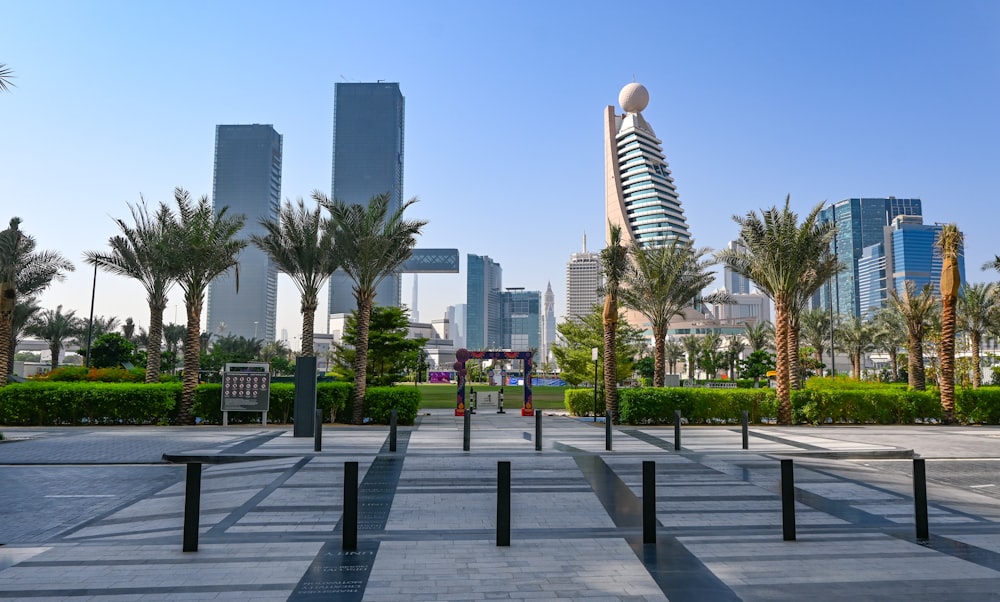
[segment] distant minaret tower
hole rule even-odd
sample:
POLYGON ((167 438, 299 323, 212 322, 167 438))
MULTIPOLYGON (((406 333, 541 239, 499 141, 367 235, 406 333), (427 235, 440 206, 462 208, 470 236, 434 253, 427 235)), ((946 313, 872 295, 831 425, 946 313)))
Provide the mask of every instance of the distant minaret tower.
POLYGON ((556 320, 554 310, 554 294, 551 287, 551 283, 549 282, 543 298, 542 326, 541 331, 541 341, 539 357, 540 361, 544 364, 552 362, 551 348, 556 338, 556 320))

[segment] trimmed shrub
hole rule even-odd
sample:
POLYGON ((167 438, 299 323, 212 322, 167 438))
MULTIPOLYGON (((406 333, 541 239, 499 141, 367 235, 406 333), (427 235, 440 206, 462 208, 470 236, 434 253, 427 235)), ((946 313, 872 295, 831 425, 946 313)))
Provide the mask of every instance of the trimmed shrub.
POLYGON ((133 368, 128 370, 119 367, 113 368, 88 368, 81 366, 62 366, 46 374, 32 379, 34 380, 56 382, 64 382, 83 381, 117 383, 124 382, 143 383, 145 379, 145 368, 133 368))
POLYGON ((34 381, 25 383, 12 383, 0 389, 0 423, 12 425, 101 425, 124 424, 157 424, 166 423, 173 413, 181 388, 179 383, 151 384, 76 382, 56 382, 34 381))
POLYGON ((960 418, 971 423, 1000 424, 1000 387, 990 386, 977 389, 961 388, 956 390, 956 412, 960 418))
POLYGON ((571 415, 578 416, 592 416, 594 411, 594 388, 586 389, 566 389, 564 392, 564 404, 566 409, 571 415))
MULTIPOLYGON (((397 409, 398 423, 402 425, 412 425, 414 421, 421 402, 421 395, 419 390, 414 387, 390 386, 366 387, 365 404, 365 416, 373 422, 381 424, 388 424, 390 420, 391 409, 397 409)), ((345 417, 350 418, 350 414, 345 417)))
POLYGON ((753 389, 719 389, 672 387, 668 388, 644 388, 624 389, 620 390, 620 409, 622 422, 630 424, 672 424, 675 410, 680 410, 683 417, 690 423, 698 424, 739 423, 742 417, 742 410, 747 410, 751 422, 760 422, 761 418, 775 416, 778 411, 774 391, 765 388, 753 389))
POLYGON ((939 397, 936 391, 923 391, 909 390, 904 386, 867 385, 853 388, 839 386, 823 387, 811 387, 793 392, 792 397, 797 419, 814 424, 836 423, 879 424, 911 424, 919 420, 933 419, 940 420, 942 416, 939 397))
MULTIPOLYGON (((192 414, 210 424, 222 424, 221 398, 223 385, 215 383, 202 383, 196 388, 192 414)), ((333 421, 342 410, 354 387, 350 383, 331 382, 329 383, 317 383, 317 408, 324 411, 324 421, 333 421)), ((268 421, 287 424, 291 422, 294 414, 294 385, 290 383, 271 383, 268 421)), ((227 417, 230 424, 260 423, 260 412, 230 412, 227 417)))

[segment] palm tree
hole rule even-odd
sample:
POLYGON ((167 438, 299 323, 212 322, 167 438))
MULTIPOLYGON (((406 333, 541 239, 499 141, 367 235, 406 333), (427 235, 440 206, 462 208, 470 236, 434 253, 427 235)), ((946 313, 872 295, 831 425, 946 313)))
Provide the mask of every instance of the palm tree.
POLYGON ((892 383, 898 381, 899 373, 899 350, 907 341, 906 331, 902 318, 899 313, 889 306, 879 310, 872 319, 871 323, 873 327, 873 340, 876 348, 886 352, 890 357, 892 383))
POLYGON ((168 235, 175 220, 173 213, 166 204, 161 203, 156 213, 151 215, 144 201, 138 206, 129 205, 134 225, 130 225, 121 219, 114 220, 121 234, 111 237, 108 242, 111 251, 105 252, 90 251, 85 253, 87 262, 113 274, 124 276, 138 281, 146 292, 146 299, 150 314, 145 383, 159 382, 161 347, 163 327, 163 314, 168 302, 168 294, 179 268, 175 264, 180 257, 171 246, 168 235))
POLYGON ((13 71, 4 64, 0 63, 0 92, 8 92, 10 87, 15 85, 10 81, 14 78, 13 71))
POLYGON ((82 322, 72 310, 64 314, 60 305, 54 310, 43 310, 31 320, 24 332, 47 342, 52 356, 50 369, 55 370, 59 365, 59 359, 64 343, 79 335, 82 329, 82 322))
POLYGON ((731 335, 726 338, 726 343, 725 360, 730 374, 730 378, 735 381, 737 377, 736 370, 746 345, 741 336, 737 335, 731 335))
POLYGON ((302 356, 314 356, 313 340, 315 313, 319 305, 319 291, 323 284, 337 268, 333 247, 332 230, 326 227, 321 215, 318 193, 314 193, 313 197, 317 202, 315 209, 307 209, 303 200, 299 198, 295 207, 288 200, 283 205, 275 207, 276 220, 263 219, 259 222, 267 234, 251 234, 250 241, 267 254, 281 272, 290 276, 300 293, 300 310, 303 316, 302 331, 302 356))
MULTIPOLYGON (((22 219, 15 217, 10 220, 8 228, 0 232, 0 368, 12 364, 12 341, 14 337, 13 326, 15 313, 19 297, 31 297, 47 288, 53 280, 62 280, 64 273, 75 269, 73 265, 58 253, 50 251, 35 251, 37 243, 32 236, 24 234, 19 228, 22 219)), ((0 373, 0 386, 6 385, 8 372, 4 368, 0 373)))
POLYGON ((13 314, 12 321, 11 338, 9 351, 8 362, 5 367, 0 367, 0 370, 5 370, 3 374, 12 374, 14 367, 14 357, 16 348, 27 326, 40 309, 36 298, 29 297, 16 304, 13 314))
POLYGON ((755 283, 758 288, 773 300, 775 308, 775 324, 777 395, 779 401, 778 422, 786 425, 792 423, 791 400, 791 370, 798 363, 791 358, 798 351, 789 347, 797 338, 792 331, 803 290, 818 285, 819 274, 836 270, 836 263, 829 248, 836 230, 832 222, 820 223, 818 218, 823 205, 819 203, 799 225, 797 214, 791 211, 789 196, 782 209, 775 207, 762 211, 760 216, 752 211, 745 216, 733 216, 733 220, 740 226, 739 246, 735 249, 725 249, 718 252, 716 258, 755 283))
POLYGON ((321 193, 315 192, 312 197, 331 212, 331 220, 327 227, 332 230, 333 244, 338 259, 337 263, 354 283, 353 291, 357 306, 357 336, 354 361, 353 424, 361 424, 364 417, 364 404, 367 374, 369 326, 378 285, 388 277, 393 276, 410 256, 426 220, 404 220, 405 210, 417 202, 417 198, 412 198, 390 213, 390 195, 382 194, 372 197, 366 205, 348 204, 338 200, 331 200, 321 193))
POLYGON ((616 339, 617 323, 619 319, 619 304, 621 292, 629 267, 629 254, 628 247, 622 243, 622 226, 608 222, 608 242, 605 248, 601 250, 600 258, 604 281, 605 302, 603 310, 604 378, 604 387, 606 410, 610 411, 612 423, 619 423, 619 407, 616 375, 617 375, 616 339))
POLYGON ((676 316, 682 316, 684 308, 690 305, 700 292, 713 281, 715 276, 708 268, 715 262, 701 259, 711 251, 706 248, 696 249, 688 242, 676 240, 665 246, 655 247, 644 247, 634 246, 630 249, 632 261, 625 273, 624 285, 620 293, 622 304, 642 314, 650 323, 654 341, 654 387, 664 387, 665 355, 665 339, 671 319, 676 316))
POLYGON ((963 284, 962 293, 958 299, 957 328, 968 335, 970 343, 973 368, 973 388, 979 388, 982 383, 982 375, 980 353, 983 336, 1000 326, 1000 300, 996 283, 963 284))
POLYGON ((955 423, 955 337, 956 330, 958 294, 961 284, 961 278, 958 265, 958 258, 962 248, 964 236, 955 223, 943 225, 936 236, 935 245, 942 256, 942 265, 940 281, 941 308, 940 376, 939 381, 941 402, 943 410, 943 421, 946 425, 955 423))
POLYGON ((862 356, 875 348, 874 343, 873 330, 869 324, 863 321, 858 317, 852 316, 842 320, 837 326, 837 343, 839 348, 849 356, 852 366, 852 377, 856 380, 861 380, 862 356))
POLYGON ((684 337, 683 342, 686 357, 686 361, 688 372, 688 380, 694 381, 695 377, 695 372, 697 368, 702 349, 702 337, 693 334, 684 337))
POLYGON ((749 346, 752 352, 762 351, 774 347, 774 326, 770 322, 761 320, 753 322, 745 322, 743 335, 746 339, 749 346))
POLYGON ((215 278, 235 268, 237 287, 239 282, 238 255, 249 242, 236 238, 246 219, 241 215, 229 215, 227 206, 214 210, 207 196, 202 196, 195 203, 187 191, 177 187, 174 192, 177 205, 177 218, 171 221, 165 233, 172 259, 166 264, 176 267, 175 278, 184 293, 187 323, 184 345, 184 367, 181 403, 176 418, 181 425, 193 423, 192 407, 198 382, 201 315, 207 286, 215 278))
POLYGON ((889 289, 889 307, 898 313, 903 321, 907 335, 908 367, 908 378, 909 386, 917 390, 926 390, 923 359, 923 340, 926 328, 936 308, 936 302, 931 284, 926 284, 918 294, 914 281, 906 280, 903 292, 899 293, 894 289, 889 289))
POLYGON ((801 339, 814 350, 814 355, 817 363, 823 363, 823 355, 829 341, 831 333, 831 317, 829 312, 821 308, 816 308, 800 314, 801 339))
POLYGON ((670 374, 677 374, 677 364, 684 355, 684 347, 680 342, 674 339, 669 339, 664 346, 664 358, 670 370, 670 374))
POLYGON ((706 373, 706 379, 716 379, 718 368, 722 365, 723 359, 719 353, 718 349, 721 343, 721 335, 717 332, 711 332, 701 337, 701 349, 698 355, 699 359, 699 363, 706 373))

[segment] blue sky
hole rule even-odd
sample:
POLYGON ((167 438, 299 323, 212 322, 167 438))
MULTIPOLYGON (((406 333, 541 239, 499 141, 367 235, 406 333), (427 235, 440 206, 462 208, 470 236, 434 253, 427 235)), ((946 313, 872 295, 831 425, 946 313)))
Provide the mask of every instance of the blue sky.
MULTIPOLYGON (((779 204, 790 193, 793 207, 803 214, 816 204, 860 196, 921 197, 927 222, 955 222, 966 234, 967 273, 972 281, 994 280, 1000 275, 978 269, 1000 251, 997 229, 1000 187, 1000 3, 991 0, 944 2, 853 1, 571 2, 385 2, 1 1, 0 61, 15 71, 17 88, 0 96, 0 220, 17 215, 42 248, 60 250, 79 269, 45 293, 41 304, 89 313, 92 271, 81 262, 84 250, 103 248, 115 229, 111 218, 128 216, 127 202, 171 200, 174 186, 211 195, 215 124, 270 123, 284 136, 283 197, 294 199, 317 189, 330 192, 334 84, 339 81, 397 81, 406 99, 405 196, 421 198, 410 215, 429 220, 420 247, 457 247, 463 258, 461 275, 421 275, 417 310, 423 321, 442 316, 447 305, 465 302, 465 253, 487 254, 502 264, 505 285, 543 291, 552 282, 558 316, 565 312, 565 263, 587 233, 590 251, 604 246, 602 108, 616 103, 619 89, 634 79, 649 88, 651 100, 644 114, 662 140, 696 244, 719 249, 738 234, 730 216, 779 204)), ((97 278, 96 313, 149 323, 143 292, 135 282, 103 273, 97 278)), ((301 329, 296 290, 283 275, 279 284, 278 326, 295 336, 301 329)), ((175 290, 165 320, 184 320, 180 291, 175 290)), ((403 300, 409 304, 413 277, 405 277, 403 300)))

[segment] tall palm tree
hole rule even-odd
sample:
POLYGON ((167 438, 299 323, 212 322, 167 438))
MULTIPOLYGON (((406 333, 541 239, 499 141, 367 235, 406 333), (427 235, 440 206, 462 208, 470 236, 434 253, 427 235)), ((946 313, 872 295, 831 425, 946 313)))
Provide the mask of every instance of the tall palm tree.
POLYGON ((184 293, 187 323, 184 345, 184 368, 181 403, 177 415, 178 423, 191 424, 194 417, 191 413, 195 389, 198 383, 201 316, 206 290, 213 279, 235 268, 237 287, 239 282, 238 255, 249 243, 245 240, 235 238, 245 223, 245 216, 229 214, 227 206, 214 210, 208 196, 203 196, 194 202, 187 191, 177 187, 174 192, 178 215, 170 223, 166 235, 172 259, 168 264, 176 267, 175 278, 184 293))
POLYGON ((953 222, 942 226, 937 235, 935 244, 942 258, 942 265, 940 281, 941 310, 940 376, 939 381, 941 402, 943 411, 943 421, 946 425, 955 423, 955 342, 958 296, 961 284, 961 279, 958 264, 959 255, 963 246, 964 235, 953 222))
POLYGON ((746 347, 744 340, 740 335, 731 335, 726 338, 726 343, 725 360, 732 380, 736 380, 737 376, 736 369, 739 363, 742 354, 746 347))
POLYGON ((10 87, 15 86, 11 80, 14 78, 12 70, 4 64, 0 63, 0 92, 8 92, 10 87))
POLYGON ((862 358, 864 354, 874 350, 874 339, 872 327, 858 317, 852 316, 842 320, 837 326, 837 343, 839 348, 847 354, 851 361, 852 367, 852 376, 856 381, 861 379, 862 358))
POLYGON ((75 316, 75 311, 62 312, 62 306, 60 305, 54 310, 43 310, 31 320, 25 329, 25 332, 47 342, 52 356, 50 369, 55 370, 59 365, 59 359, 64 343, 79 335, 82 329, 82 321, 75 316))
POLYGON ((716 378, 718 368, 722 365, 723 359, 718 351, 722 341, 721 336, 718 332, 711 332, 701 337, 701 349, 699 355, 699 363, 705 371, 707 380, 716 378))
POLYGON ((604 280, 605 301, 603 310, 604 378, 604 386, 606 410, 610 411, 612 423, 619 423, 619 409, 617 383, 616 331, 619 318, 619 305, 621 292, 629 267, 629 248, 623 243, 621 226, 608 222, 608 241, 606 247, 599 253, 604 280))
POLYGON ((778 412, 778 423, 791 425, 791 370, 797 362, 793 362, 791 344, 797 338, 791 331, 803 287, 813 286, 818 277, 810 277, 810 271, 820 274, 819 264, 837 263, 831 257, 830 245, 836 230, 832 223, 820 223, 818 218, 823 205, 819 203, 799 225, 797 213, 790 210, 790 196, 780 210, 776 205, 758 215, 753 211, 744 216, 733 216, 733 220, 740 226, 739 246, 735 249, 723 249, 716 254, 717 259, 754 282, 758 288, 773 300, 775 308, 775 329, 778 412))
POLYGON ((892 382, 897 382, 899 375, 899 348, 906 344, 907 340, 906 331, 901 315, 890 306, 879 310, 873 317, 871 321, 873 329, 873 340, 876 348, 886 352, 890 358, 892 382))
POLYGON ((315 313, 319 305, 319 290, 337 267, 333 246, 332 229, 326 228, 321 213, 320 198, 327 198, 319 193, 314 193, 313 197, 317 202, 315 209, 307 209, 301 197, 294 206, 287 200, 283 205, 274 207, 278 219, 263 219, 259 222, 267 234, 251 234, 250 241, 267 254, 281 272, 290 276, 300 293, 300 311, 303 317, 302 328, 302 356, 314 356, 314 344, 313 340, 315 313))
POLYGON ((900 294, 894 289, 889 289, 889 307, 898 313, 903 321, 907 335, 908 369, 908 378, 909 386, 917 390, 922 390, 926 389, 923 358, 923 342, 925 331, 936 309, 936 302, 931 284, 925 285, 918 294, 916 290, 916 284, 908 279, 904 284, 904 291, 900 294))
POLYGON ((684 347, 677 339, 669 339, 664 346, 664 358, 670 370, 670 374, 677 374, 677 365, 679 361, 684 355, 684 347))
POLYGON ((750 346, 751 352, 755 352, 773 348, 774 344, 774 326, 770 322, 762 320, 751 322, 745 322, 743 337, 747 339, 747 344, 750 346))
POLYGON ((702 259, 711 251, 707 248, 695 249, 690 242, 675 240, 668 245, 657 247, 643 247, 635 246, 631 248, 631 263, 625 274, 624 285, 620 293, 622 304, 642 314, 650 323, 654 341, 654 387, 664 387, 665 355, 665 340, 670 322, 673 317, 683 315, 684 308, 690 305, 700 292, 714 280, 715 274, 708 270, 716 262, 702 259))
MULTIPOLYGON (((74 266, 57 252, 47 251, 35 251, 37 244, 33 236, 24 234, 19 227, 22 219, 15 217, 10 220, 8 228, 0 232, 0 367, 5 367, 12 363, 12 341, 14 337, 13 326, 15 313, 19 297, 31 297, 47 288, 53 280, 62 280, 65 272, 75 270, 74 266)), ((8 372, 3 368, 0 372, 0 386, 6 385, 8 372)))
POLYGON ((691 334, 683 338, 683 345, 685 352, 688 375, 688 379, 692 381, 695 379, 695 375, 701 353, 703 348, 702 341, 703 337, 691 334))
POLYGON ((175 220, 174 214, 166 204, 161 203, 155 214, 151 214, 143 199, 140 205, 129 205, 133 224, 128 224, 122 219, 115 220, 120 233, 108 239, 109 251, 105 252, 89 251, 85 253, 86 261, 110 273, 127 277, 138 281, 145 291, 147 304, 150 314, 145 383, 159 382, 161 347, 163 327, 163 314, 168 302, 168 294, 180 269, 177 260, 182 258, 175 252, 168 235, 175 220))
POLYGON ((801 339, 809 346, 813 348, 815 358, 818 363, 823 363, 823 355, 829 341, 831 333, 831 317, 829 312, 821 308, 816 308, 800 314, 801 339))
POLYGON ((331 213, 331 220, 328 226, 331 230, 338 264, 354 283, 353 291, 357 306, 357 335, 354 360, 353 423, 361 425, 364 415, 368 354, 369 327, 378 284, 387 278, 394 275, 410 256, 426 220, 404 220, 405 210, 417 202, 416 197, 409 200, 390 213, 388 193, 373 196, 366 205, 348 204, 338 200, 331 200, 318 191, 312 196, 331 213))
POLYGON ((958 299, 957 328, 968 335, 970 344, 973 368, 973 388, 979 388, 982 383, 982 374, 980 354, 983 336, 1000 326, 1000 299, 998 295, 1000 291, 995 283, 987 283, 963 284, 961 295, 958 299))
POLYGON ((14 357, 16 348, 21 338, 25 334, 24 330, 37 313, 41 309, 35 297, 29 297, 18 302, 15 307, 12 319, 11 339, 10 344, 8 362, 5 367, 0 366, 0 370, 5 370, 4 374, 12 374, 14 367, 14 357))

